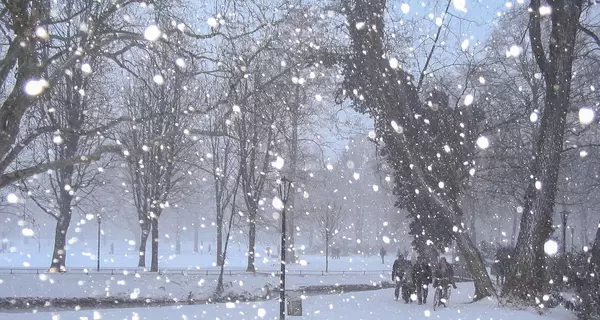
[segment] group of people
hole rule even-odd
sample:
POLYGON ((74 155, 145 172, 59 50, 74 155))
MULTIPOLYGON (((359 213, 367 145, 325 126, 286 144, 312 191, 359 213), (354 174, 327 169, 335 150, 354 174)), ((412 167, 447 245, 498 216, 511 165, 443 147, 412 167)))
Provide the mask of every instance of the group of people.
POLYGON ((334 259, 340 259, 341 257, 341 249, 336 247, 332 248, 331 258, 334 259))
POLYGON ((443 295, 447 296, 447 288, 450 283, 455 289, 454 274, 452 266, 448 263, 445 257, 441 257, 433 272, 433 278, 431 267, 422 256, 417 257, 416 263, 413 265, 411 261, 404 258, 403 254, 398 254, 397 258, 394 262, 392 272, 392 280, 395 281, 395 299, 398 300, 401 292, 401 296, 405 303, 412 302, 411 296, 416 293, 418 305, 426 303, 428 294, 428 286, 433 283, 434 288, 441 286, 444 290, 443 295))

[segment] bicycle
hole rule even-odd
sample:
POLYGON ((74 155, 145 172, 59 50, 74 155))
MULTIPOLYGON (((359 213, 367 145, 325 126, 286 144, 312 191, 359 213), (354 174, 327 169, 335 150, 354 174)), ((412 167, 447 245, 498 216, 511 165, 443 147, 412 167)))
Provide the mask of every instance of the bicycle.
POLYGON ((435 311, 439 306, 443 304, 445 308, 451 295, 452 285, 447 279, 436 279, 438 284, 435 291, 433 301, 433 310, 435 311), (446 293, 444 297, 444 290, 443 285, 439 284, 445 282, 441 280, 445 280, 447 282, 446 287, 446 293))

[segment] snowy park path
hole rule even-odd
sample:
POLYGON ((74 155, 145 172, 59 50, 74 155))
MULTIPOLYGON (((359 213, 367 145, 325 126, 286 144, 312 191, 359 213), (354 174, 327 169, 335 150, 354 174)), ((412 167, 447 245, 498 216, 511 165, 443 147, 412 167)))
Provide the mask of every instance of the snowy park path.
MULTIPOLYGON (((563 309, 557 308, 542 316, 538 315, 532 310, 516 310, 501 308, 494 300, 486 300, 475 303, 468 303, 470 299, 469 294, 472 290, 472 284, 463 283, 454 291, 448 308, 436 311, 432 310, 430 302, 426 305, 408 304, 393 300, 393 289, 340 294, 320 295, 307 297, 303 302, 303 317, 289 317, 289 319, 414 319, 446 319, 450 320, 485 319, 499 320, 503 319, 540 320, 561 319, 566 320, 575 319, 574 315, 563 309)), ((162 307, 154 308, 134 308, 47 312, 21 314, 15 313, 0 313, 0 319, 62 320, 101 319, 129 319, 133 320, 152 319, 278 319, 279 305, 276 299, 262 302, 234 303, 226 303, 203 305, 162 307)))

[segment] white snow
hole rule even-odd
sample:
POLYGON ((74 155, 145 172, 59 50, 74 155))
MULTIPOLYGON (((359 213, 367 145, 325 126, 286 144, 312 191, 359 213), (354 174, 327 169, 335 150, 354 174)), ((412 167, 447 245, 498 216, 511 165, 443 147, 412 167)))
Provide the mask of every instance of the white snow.
POLYGON ((31 79, 31 80, 26 81, 24 89, 27 94, 32 96, 36 96, 42 93, 47 86, 48 86, 48 82, 46 80, 42 79, 31 79))
POLYGON ((539 12, 541 16, 546 16, 551 14, 552 12, 552 7, 547 5, 544 5, 539 7, 539 12))
MULTIPOLYGON (((140 298, 186 299, 191 292, 195 300, 208 299, 214 292, 219 269, 214 266, 214 255, 185 253, 180 255, 170 254, 167 248, 160 255, 160 268, 167 268, 163 275, 133 269, 137 261, 137 251, 127 243, 122 244, 132 249, 125 252, 119 251, 124 247, 118 246, 116 254, 110 255, 103 251, 102 258, 103 271, 99 274, 95 271, 95 256, 88 252, 96 252, 82 241, 68 247, 68 261, 70 268, 66 274, 46 273, 50 250, 44 250, 45 254, 38 254, 33 245, 19 247, 9 253, 0 253, 0 294, 5 297, 36 297, 55 298, 102 297, 110 296, 127 299, 134 295, 140 298), (23 273, 23 269, 12 270, 8 268, 30 264, 29 273, 23 273)), ((304 316, 295 319, 309 318, 314 319, 424 319, 427 312, 436 319, 576 319, 568 311, 555 309, 547 316, 538 316, 532 310, 520 311, 501 308, 493 299, 472 304, 467 304, 473 291, 473 283, 459 283, 459 289, 453 292, 449 308, 435 311, 428 305, 405 304, 393 300, 393 289, 306 297, 303 303, 304 316)), ((104 319, 226 319, 273 319, 278 317, 279 306, 276 298, 269 301, 246 303, 219 304, 146 308, 106 309, 88 309, 50 312, 46 311, 24 314, 0 313, 0 319, 14 319, 15 315, 30 319, 50 319, 55 315, 60 319, 92 319, 95 311, 104 319)), ((330 274, 324 273, 325 256, 299 253, 302 263, 288 265, 287 288, 296 289, 310 285, 365 284, 374 285, 389 280, 393 259, 388 254, 383 265, 379 256, 352 255, 329 261, 330 274)), ((280 267, 278 258, 266 257, 265 248, 257 247, 256 274, 245 273, 245 266, 247 259, 243 251, 233 246, 226 267, 224 279, 227 293, 262 295, 265 284, 275 288, 280 282, 276 272, 280 267)), ((383 237, 383 242, 392 240, 387 237, 383 237)))
POLYGON ((544 250, 547 255, 555 255, 558 251, 558 244, 556 241, 552 240, 549 240, 545 242, 544 246, 544 250))
MULTIPOLYGON (((339 294, 303 296, 303 317, 290 317, 290 319, 421 319, 429 317, 436 319, 456 320, 461 319, 516 319, 525 320, 576 319, 573 315, 563 309, 554 309, 540 316, 533 309, 519 310, 505 309, 498 306, 498 302, 492 299, 487 299, 474 303, 468 303, 471 299, 472 285, 468 283, 458 284, 458 289, 453 291, 448 307, 433 311, 431 304, 424 305, 408 304, 393 300, 393 289, 389 289, 339 294)), ((242 319, 279 319, 279 303, 277 298, 268 301, 256 302, 232 302, 216 304, 194 305, 181 305, 166 307, 109 309, 28 313, 26 318, 31 320, 46 319, 51 319, 53 315, 58 315, 60 320, 83 319, 93 319, 95 314, 105 319, 242 319)), ((0 313, 0 319, 15 319, 15 313, 0 313)), ((428 296, 432 297, 431 289, 428 296)))
POLYGON ((589 108, 585 107, 580 109, 578 114, 580 123, 581 123, 585 125, 592 123, 595 118, 595 111, 591 108, 589 108))
POLYGON ((408 14, 410 11, 410 5, 406 3, 402 3, 400 8, 403 14, 408 14))
POLYGON ((144 37, 146 40, 153 41, 157 41, 162 35, 162 33, 158 26, 154 25, 151 25, 147 27, 144 32, 144 37))
POLYGON ((277 169, 280 170, 283 168, 285 162, 284 159, 279 156, 278 155, 275 161, 271 163, 272 166, 277 169))
POLYGON ((486 149, 488 148, 490 144, 488 138, 484 136, 480 136, 477 140, 476 142, 477 146, 481 149, 486 149))

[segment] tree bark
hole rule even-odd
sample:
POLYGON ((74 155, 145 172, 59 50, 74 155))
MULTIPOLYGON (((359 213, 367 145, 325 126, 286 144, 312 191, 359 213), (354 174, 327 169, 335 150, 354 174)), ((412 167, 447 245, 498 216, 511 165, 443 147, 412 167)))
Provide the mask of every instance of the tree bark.
POLYGON ((216 253, 217 266, 221 266, 223 263, 223 211, 221 207, 220 209, 218 204, 217 206, 217 239, 216 244, 217 248, 216 253))
POLYGON ((255 265, 255 251, 256 229, 256 221, 255 223, 256 212, 254 212, 254 213, 250 215, 249 222, 249 238, 248 255, 247 272, 256 272, 255 265))
POLYGON ((580 236, 582 243, 583 246, 587 246, 589 245, 588 226, 588 209, 586 208, 585 207, 581 213, 580 219, 581 217, 580 224, 580 236))
POLYGON ((467 268, 474 280, 475 292, 473 299, 478 300, 483 298, 489 296, 491 292, 494 292, 493 285, 489 277, 481 256, 479 251, 473 243, 466 233, 456 233, 456 241, 461 253, 466 261, 467 268))
POLYGON ((152 230, 151 257, 151 265, 150 272, 158 272, 158 268, 159 262, 158 264, 159 250, 159 239, 158 222, 158 218, 153 218, 152 221, 152 230))
POLYGON ((140 225, 141 229, 140 237, 140 241, 138 255, 138 267, 146 267, 146 249, 147 241, 150 231, 151 226, 150 225, 148 221, 145 221, 144 223, 140 225))
POLYGON ((503 294, 531 305, 541 305, 546 283, 546 266, 544 245, 552 231, 553 211, 556 194, 567 112, 569 108, 569 101, 572 73, 572 66, 575 55, 574 46, 583 0, 559 1, 552 7, 552 22, 550 51, 549 60, 546 56, 542 42, 539 10, 540 0, 532 0, 530 14, 531 20, 529 33, 535 59, 543 74, 546 87, 544 108, 534 149, 534 156, 530 166, 531 179, 526 190, 524 201, 524 211, 521 218, 520 229, 514 256, 512 267, 509 271, 509 276, 503 288, 503 294))
POLYGON ((596 231, 594 243, 592 248, 591 257, 590 261, 593 267, 592 271, 595 272, 595 273, 597 277, 600 271, 600 220, 596 229, 596 231))
POLYGON ((53 253, 50 269, 50 272, 66 272, 66 239, 68 228, 70 224, 71 218, 71 211, 69 210, 65 213, 61 212, 61 216, 58 218, 55 230, 55 237, 53 253))
POLYGON ((518 226, 519 216, 519 212, 515 210, 514 214, 513 215, 513 222, 511 238, 511 244, 512 246, 516 246, 516 243, 518 235, 518 226))

